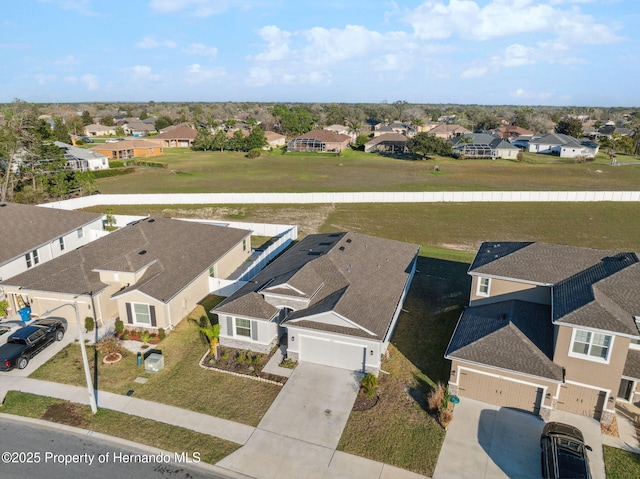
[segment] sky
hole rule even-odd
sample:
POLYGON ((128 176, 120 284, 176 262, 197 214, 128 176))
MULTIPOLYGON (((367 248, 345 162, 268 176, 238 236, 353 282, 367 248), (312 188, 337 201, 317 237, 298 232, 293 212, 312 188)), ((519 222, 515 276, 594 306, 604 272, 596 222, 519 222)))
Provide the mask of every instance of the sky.
POLYGON ((390 102, 613 107, 640 107, 640 2, 633 0, 326 0, 321 2, 301 0, 0 0, 0 102, 10 102, 17 98, 29 102, 146 102, 150 101, 237 102, 308 102, 371 103, 390 102))

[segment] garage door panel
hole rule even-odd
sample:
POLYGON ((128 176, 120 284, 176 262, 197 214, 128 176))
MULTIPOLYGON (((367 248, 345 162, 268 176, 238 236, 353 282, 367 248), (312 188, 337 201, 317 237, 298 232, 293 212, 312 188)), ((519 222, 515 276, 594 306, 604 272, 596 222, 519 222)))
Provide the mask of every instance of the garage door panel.
POLYGON ((519 409, 537 414, 539 414, 543 396, 543 388, 533 385, 517 382, 506 378, 488 375, 471 371, 461 371, 458 391, 461 396, 501 406, 519 409))
POLYGON ((358 370, 363 370, 366 358, 366 348, 361 345, 356 345, 329 339, 311 337, 307 336, 300 336, 301 343, 300 350, 300 360, 320 364, 347 369, 358 370))
POLYGON ((558 409, 573 413, 591 417, 599 420, 603 410, 606 396, 606 392, 600 390, 572 384, 562 384, 557 405, 558 409))

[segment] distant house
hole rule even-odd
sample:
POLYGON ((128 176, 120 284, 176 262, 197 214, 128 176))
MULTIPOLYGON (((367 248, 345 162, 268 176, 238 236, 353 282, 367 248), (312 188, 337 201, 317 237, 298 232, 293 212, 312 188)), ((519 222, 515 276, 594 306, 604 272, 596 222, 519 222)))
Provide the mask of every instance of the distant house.
POLYGON ((336 124, 333 124, 323 128, 326 130, 334 132, 334 133, 352 136, 349 130, 350 130, 348 126, 336 124))
POLYGON ((183 125, 169 130, 165 130, 152 138, 148 141, 158 142, 163 148, 184 147, 192 147, 194 143, 197 133, 196 129, 186 125, 183 125))
POLYGON ((127 159, 137 157, 145 158, 163 155, 163 148, 158 143, 146 140, 124 140, 115 142, 98 145, 91 148, 92 151, 105 155, 114 160, 127 159))
POLYGON ((458 125, 445 123, 441 123, 427 132, 439 138, 448 139, 463 135, 472 133, 471 131, 463 127, 458 125))
POLYGON ((496 135, 505 140, 510 141, 513 139, 523 136, 533 136, 534 132, 518 126, 514 125, 506 125, 498 127, 490 132, 496 135))
POLYGON ((405 123, 395 122, 390 124, 384 125, 378 124, 374 132, 374 137, 391 133, 400 134, 408 138, 413 136, 417 133, 417 129, 413 126, 405 123))
POLYGON ((520 149, 517 147, 495 135, 483 133, 472 133, 455 137, 450 140, 453 145, 452 150, 453 155, 457 157, 472 158, 480 159, 485 158, 495 159, 499 158, 510 159, 515 159, 520 149))
POLYGON ((599 149, 599 145, 588 139, 584 138, 577 139, 567 135, 556 133, 543 135, 539 137, 535 137, 530 140, 528 147, 529 152, 549 154, 558 156, 564 158, 579 158, 577 157, 591 158, 595 157, 599 149))
POLYGON ((88 149, 76 147, 62 142, 57 141, 53 143, 64 151, 64 156, 67 161, 68 168, 74 171, 87 171, 109 169, 108 156, 88 149))
POLYGON ((348 147, 351 139, 348 135, 339 134, 326 130, 314 130, 299 136, 288 142, 287 150, 290 152, 339 152, 348 147))
POLYGON ((155 133, 155 126, 137 119, 133 120, 128 120, 121 125, 124 130, 126 135, 138 137, 141 136, 147 136, 151 133, 155 133))
POLYGON ((92 124, 84 127, 84 129, 86 136, 101 136, 116 135, 116 128, 114 127, 97 124, 92 124))
POLYGON ((624 136, 633 136, 633 131, 625 127, 619 127, 615 125, 605 125, 598 129, 598 137, 604 136, 611 139, 614 134, 624 136))
POLYGON ((404 152, 406 147, 407 137, 399 133, 386 133, 375 137, 364 144, 364 152, 404 152))
POLYGON ((0 208, 0 222, 2 229, 0 236, 0 281, 6 280, 38 265, 44 263, 97 239, 104 232, 102 214, 74 211, 70 211, 37 206, 9 203, 1 203, 0 208))
MULTIPOLYGON (((147 330, 171 329, 184 318, 211 289, 211 278, 227 278, 251 256, 250 231, 239 229, 158 217, 151 217, 133 223, 84 246, 7 280, 2 285, 12 307, 22 302, 30 302, 33 314, 41 314, 54 308, 77 301, 80 319, 90 315, 99 321, 120 318, 128 327, 147 330)), ((60 308, 55 314, 74 324, 76 320, 73 308, 60 308)))
POLYGON ((211 311, 218 315, 220 327, 220 344, 232 347, 264 352, 270 351, 278 341, 286 347, 286 356, 297 361, 321 364, 353 370, 378 373, 414 274, 419 246, 355 233, 337 233, 309 235, 277 258, 248 283, 217 306, 211 311))
POLYGON ((278 148, 282 147, 286 145, 286 138, 284 135, 271 131, 264 131, 268 146, 264 149, 273 148, 278 148))

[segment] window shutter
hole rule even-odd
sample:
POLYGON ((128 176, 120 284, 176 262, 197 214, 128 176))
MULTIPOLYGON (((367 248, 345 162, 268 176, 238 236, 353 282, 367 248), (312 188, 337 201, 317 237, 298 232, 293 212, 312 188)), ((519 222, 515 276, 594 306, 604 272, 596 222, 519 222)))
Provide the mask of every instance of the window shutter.
POLYGON ((250 321, 251 337, 252 340, 257 341, 258 337, 257 324, 255 321, 250 321))
POLYGON ((151 327, 155 327, 157 326, 156 317, 156 313, 154 304, 149 306, 150 312, 151 327))
POLYGON ((133 324, 133 321, 131 307, 131 303, 126 303, 127 320, 128 324, 133 324))
POLYGON ((230 336, 234 336, 233 325, 233 319, 231 316, 227 316, 227 335, 230 336))

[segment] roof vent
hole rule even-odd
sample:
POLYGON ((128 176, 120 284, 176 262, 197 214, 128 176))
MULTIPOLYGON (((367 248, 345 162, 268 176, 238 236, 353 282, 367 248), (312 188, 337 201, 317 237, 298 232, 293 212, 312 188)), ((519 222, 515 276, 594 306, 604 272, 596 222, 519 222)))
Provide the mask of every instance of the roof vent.
POLYGON ((142 250, 137 253, 140 255, 144 255, 148 252, 146 250, 142 250))
POLYGON ((350 238, 346 240, 347 243, 351 243, 352 242, 352 238, 351 240, 350 238))
POLYGON ((152 223, 156 220, 152 218, 147 221, 150 223, 152 223))
POLYGON ((345 249, 345 247, 344 246, 340 246, 339 249, 340 251, 344 251, 345 249))

